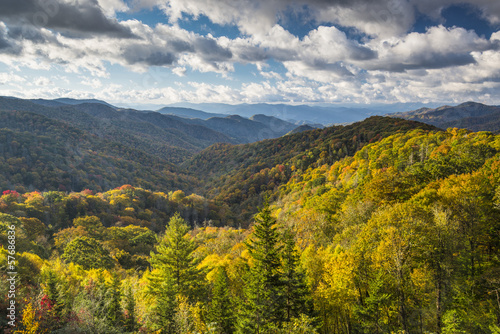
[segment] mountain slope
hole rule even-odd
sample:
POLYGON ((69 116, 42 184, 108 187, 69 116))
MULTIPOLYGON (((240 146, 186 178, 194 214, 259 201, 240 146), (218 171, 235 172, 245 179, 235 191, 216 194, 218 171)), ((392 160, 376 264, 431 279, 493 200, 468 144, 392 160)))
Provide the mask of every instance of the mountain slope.
POLYGON ((96 191, 114 188, 125 183, 140 184, 149 189, 180 189, 190 190, 192 179, 180 172, 178 168, 162 159, 121 143, 104 139, 60 121, 26 111, 0 111, 0 189, 56 190, 79 191, 87 188, 96 191))
POLYGON ((423 108, 412 111, 391 114, 390 117, 396 117, 423 122, 434 125, 443 129, 452 127, 465 128, 474 131, 485 131, 500 132, 500 107, 496 106, 490 106, 474 102, 467 102, 456 106, 444 106, 437 108, 423 108))
POLYGON ((402 132, 417 128, 427 130, 438 130, 435 127, 421 123, 386 117, 374 116, 364 121, 345 126, 337 126, 292 134, 284 137, 242 145, 216 144, 202 151, 183 164, 187 171, 201 178, 201 186, 196 192, 225 203, 233 210, 233 222, 248 223, 255 212, 257 206, 261 204, 262 196, 273 196, 280 184, 286 183, 295 170, 306 170, 310 167, 330 164, 346 156, 352 155, 367 143, 374 142, 398 132, 402 132))
POLYGON ((43 115, 52 119, 61 121, 105 139, 118 142, 158 156, 168 161, 179 162, 206 147, 217 142, 231 142, 231 139, 223 134, 199 125, 194 125, 183 122, 182 118, 151 112, 142 112, 130 109, 126 110, 117 110, 104 104, 90 103, 83 103, 76 105, 68 105, 48 107, 25 100, 5 98, 0 98, 0 110, 18 110, 27 111, 43 115))
POLYGON ((186 123, 200 125, 204 126, 218 132, 226 134, 231 139, 230 143, 249 143, 267 139, 276 138, 285 135, 288 131, 297 127, 296 125, 276 118, 262 115, 256 115, 249 119, 236 115, 230 115, 225 117, 212 117, 206 120, 196 119, 188 119, 184 120, 186 123))

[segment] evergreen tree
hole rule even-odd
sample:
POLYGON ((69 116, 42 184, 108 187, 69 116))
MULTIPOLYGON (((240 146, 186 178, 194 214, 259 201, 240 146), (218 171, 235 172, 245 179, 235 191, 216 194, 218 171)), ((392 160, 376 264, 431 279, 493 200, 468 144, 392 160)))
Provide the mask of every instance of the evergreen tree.
POLYGON ((280 252, 282 247, 279 245, 280 237, 275 224, 275 219, 271 216, 271 212, 267 202, 264 207, 255 218, 254 233, 247 246, 254 263, 246 275, 244 291, 246 299, 238 316, 238 333, 265 333, 272 328, 279 327, 284 320, 284 313, 283 284, 281 270, 280 252))
POLYGON ((127 332, 133 332, 136 330, 137 324, 136 316, 135 311, 135 307, 136 305, 131 286, 126 290, 125 299, 125 306, 126 316, 124 320, 124 325, 127 332))
POLYGON ((149 281, 147 293, 155 298, 155 304, 153 307, 153 324, 152 328, 162 334, 172 334, 177 333, 176 326, 175 317, 178 307, 178 301, 176 296, 177 292, 175 282, 172 276, 167 272, 160 275, 152 275, 148 277, 149 281))
POLYGON ((107 319, 110 324, 116 326, 121 326, 123 321, 123 315, 121 305, 122 292, 121 289, 121 283, 120 279, 116 273, 113 273, 111 282, 107 290, 107 295, 106 297, 107 301, 106 305, 107 311, 107 319))
POLYGON ((305 274, 298 269, 298 256, 293 233, 288 230, 283 233, 283 242, 284 246, 282 259, 283 261, 283 289, 285 305, 285 318, 287 322, 290 322, 292 318, 298 318, 302 315, 313 316, 313 310, 312 301, 310 297, 308 288, 305 282, 305 274))
POLYGON ((63 296, 59 288, 59 283, 57 277, 53 271, 49 271, 47 275, 46 288, 46 299, 42 300, 42 301, 46 306, 49 313, 47 317, 43 321, 48 329, 56 329, 61 327, 64 321, 63 316, 65 305, 63 296))
POLYGON ((216 333, 226 334, 233 333, 234 329, 234 316, 230 293, 228 286, 228 279, 226 271, 224 267, 219 267, 216 272, 215 279, 212 290, 212 299, 207 317, 208 323, 213 323, 216 329, 216 333))
POLYGON ((196 245, 187 235, 189 228, 184 220, 178 213, 170 219, 168 227, 163 237, 156 248, 156 253, 151 253, 151 263, 153 267, 159 271, 160 275, 167 275, 172 278, 175 286, 175 290, 181 295, 185 296, 192 300, 199 298, 199 289, 201 278, 199 270, 197 269, 198 261, 193 255, 196 245))

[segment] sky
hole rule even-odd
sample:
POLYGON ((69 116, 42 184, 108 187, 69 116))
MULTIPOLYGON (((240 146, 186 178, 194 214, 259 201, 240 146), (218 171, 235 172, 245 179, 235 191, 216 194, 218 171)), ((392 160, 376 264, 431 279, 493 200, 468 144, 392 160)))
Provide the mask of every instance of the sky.
POLYGON ((458 103, 469 101, 500 105, 500 0, 235 0, 0 0, 0 95, 24 98, 94 98, 121 104, 221 103, 362 104, 397 103, 458 103))

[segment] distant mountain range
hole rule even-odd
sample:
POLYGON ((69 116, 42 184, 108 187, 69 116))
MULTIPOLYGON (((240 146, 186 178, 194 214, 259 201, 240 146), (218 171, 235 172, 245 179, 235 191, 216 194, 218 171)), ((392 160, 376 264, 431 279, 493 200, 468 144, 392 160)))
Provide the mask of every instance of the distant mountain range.
POLYGON ((272 116, 298 125, 307 124, 316 127, 327 125, 349 123, 362 120, 373 115, 381 115, 387 113, 386 111, 373 108, 373 109, 361 107, 335 107, 331 106, 327 107, 321 106, 299 105, 277 104, 241 104, 235 105, 215 103, 205 104, 180 103, 171 105, 172 108, 186 108, 200 110, 211 113, 226 114, 234 114, 249 118, 254 115, 259 114, 267 116, 272 116))
POLYGON ((436 126, 443 129, 446 129, 451 127, 464 128, 474 131, 488 131, 500 133, 500 107, 486 105, 474 102, 467 102, 456 106, 443 106, 436 108, 421 108, 413 111, 394 113, 389 116, 418 121, 436 126))
POLYGON ((100 138, 121 143, 168 161, 176 163, 181 162, 204 148, 216 143, 224 142, 233 144, 248 143, 260 140, 281 137, 299 126, 271 116, 257 115, 247 118, 236 115, 211 114, 196 110, 191 110, 184 108, 163 108, 160 112, 118 108, 102 101, 96 100, 79 100, 67 99, 47 100, 39 99, 29 100, 7 97, 0 97, 0 110, 7 111, 19 111, 35 113, 51 119, 64 122, 71 126, 100 138))
MULTIPOLYGON (((258 181, 264 176, 258 174, 262 168, 273 168, 277 163, 286 164, 293 158, 295 165, 307 168, 311 155, 305 152, 305 146, 313 156, 320 153, 314 148, 325 145, 321 159, 331 161, 352 153, 363 144, 382 138, 376 133, 387 135, 399 129, 419 128, 428 129, 455 127, 464 127, 475 131, 484 130, 500 132, 500 107, 468 102, 454 107, 422 108, 412 111, 392 114, 388 117, 370 117, 366 120, 349 126, 340 126, 317 129, 306 122, 297 124, 271 115, 269 104, 241 107, 242 115, 225 115, 226 109, 216 113, 181 107, 165 107, 158 111, 127 109, 96 100, 77 100, 67 99, 47 100, 39 99, 27 100, 0 96, 0 188, 9 189, 21 185, 28 189, 105 190, 128 183, 154 190, 176 188, 188 191, 202 188, 201 193, 210 193, 215 181, 222 200, 241 204, 242 199, 230 197, 224 189, 249 181, 248 188, 257 193, 265 190, 258 181), (264 111, 245 118, 243 110, 264 111), (396 120, 397 117, 429 124, 396 120), (224 173, 233 173, 231 178, 224 179, 224 173), (323 142, 327 136, 333 144, 323 142), (227 160, 223 167, 219 163, 227 160)), ((314 111, 316 107, 301 106, 300 108, 290 107, 294 113, 304 110, 314 111)), ((353 112, 343 118, 355 117, 353 112)), ((360 111, 356 117, 363 117, 360 111)))
POLYGON ((156 111, 163 114, 173 115, 181 117, 190 118, 197 118, 205 120, 214 117, 226 117, 227 114, 205 112, 200 110, 190 108, 174 107, 165 107, 156 111))
MULTIPOLYGON (((468 102, 455 106, 446 106, 432 107, 414 108, 425 104, 408 103, 365 105, 347 105, 343 106, 325 105, 317 105, 257 104, 239 104, 235 105, 219 103, 178 103, 159 108, 155 111, 130 109, 115 106, 101 100, 91 99, 82 100, 67 98, 61 98, 53 100, 39 99, 24 100, 8 97, 1 98, 12 101, 16 100, 28 102, 50 108, 73 107, 96 117, 105 114, 104 110, 106 106, 110 119, 115 119, 117 115, 135 118, 134 121, 146 121, 156 126, 155 122, 161 119, 162 127, 178 129, 189 134, 189 130, 178 124, 193 126, 197 125, 217 132, 224 137, 224 141, 230 143, 249 143, 260 140, 279 137, 290 132, 294 133, 332 125, 350 124, 375 115, 385 115, 423 122, 442 128, 454 127, 465 128, 475 131, 485 130, 495 132, 500 131, 500 111, 498 106, 490 106, 474 102, 468 102), (156 115, 161 113, 164 117, 156 115)), ((206 147, 206 142, 194 148, 206 147)), ((193 138, 199 137, 197 132, 193 138)), ((183 147, 183 145, 173 145, 177 147, 183 147)))

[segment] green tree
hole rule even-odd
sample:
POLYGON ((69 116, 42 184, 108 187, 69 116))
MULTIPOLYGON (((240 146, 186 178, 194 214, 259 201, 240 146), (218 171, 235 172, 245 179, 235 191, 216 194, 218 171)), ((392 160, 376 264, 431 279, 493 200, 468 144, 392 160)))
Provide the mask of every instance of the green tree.
POLYGON ((126 312, 124 321, 125 329, 129 332, 133 332, 136 330, 137 324, 136 314, 135 309, 136 305, 134 295, 131 287, 127 287, 129 288, 126 290, 125 299, 125 310, 126 312))
POLYGON ((65 321, 65 306, 64 297, 60 287, 59 281, 55 273, 50 269, 47 274, 45 289, 45 295, 47 296, 42 299, 42 304, 44 309, 47 313, 43 318, 42 316, 43 327, 52 330, 56 329, 61 328, 65 321))
POLYGON ((114 266, 111 258, 108 253, 97 240, 87 237, 77 237, 70 242, 65 248, 64 253, 62 256, 65 260, 81 265, 84 269, 101 268, 110 268, 114 266))
POLYGON ((233 333, 235 319, 231 297, 228 285, 228 277, 225 268, 222 266, 216 269, 215 279, 212 290, 212 298, 207 316, 208 322, 214 324, 217 333, 226 334, 233 333))
POLYGON ((104 231, 104 227, 101 221, 98 217, 94 216, 84 216, 86 217, 81 217, 73 219, 73 225, 76 227, 82 226, 85 231, 93 238, 98 240, 102 238, 102 235, 104 231))
POLYGON ((280 255, 282 248, 279 242, 280 238, 276 225, 275 219, 271 216, 271 212, 267 202, 255 218, 254 232, 250 240, 246 245, 252 258, 253 265, 249 270, 245 278, 244 294, 246 299, 238 315, 238 333, 265 333, 270 330, 280 326, 284 319, 284 311, 283 284, 281 271, 282 269, 280 255))
POLYGON ((107 290, 106 297, 107 301, 106 305, 107 311, 107 319, 111 325, 117 326, 121 326, 123 322, 123 315, 121 305, 122 294, 121 287, 121 283, 120 279, 116 273, 113 273, 112 278, 107 290))
POLYGON ((151 329, 163 334, 164 333, 177 333, 176 323, 175 318, 178 306, 177 293, 175 281, 170 272, 157 273, 153 272, 148 278, 149 282, 146 291, 149 296, 153 297, 154 303, 152 307, 152 320, 151 329))
POLYGON ((298 268, 299 256, 296 247, 293 233, 288 230, 283 233, 283 241, 284 245, 282 258, 283 264, 283 288, 285 308, 285 318, 288 323, 293 318, 298 318, 302 315, 312 317, 313 311, 312 302, 308 288, 305 281, 305 274, 298 268))
POLYGON ((199 290, 201 278, 200 272, 197 268, 199 260, 195 258, 193 253, 196 248, 194 241, 187 235, 189 228, 184 220, 176 213, 170 220, 164 236, 160 240, 155 253, 151 253, 151 257, 150 262, 154 268, 159 270, 160 276, 166 275, 171 276, 174 281, 175 289, 179 294, 187 297, 192 300, 198 299, 197 293, 199 290))

